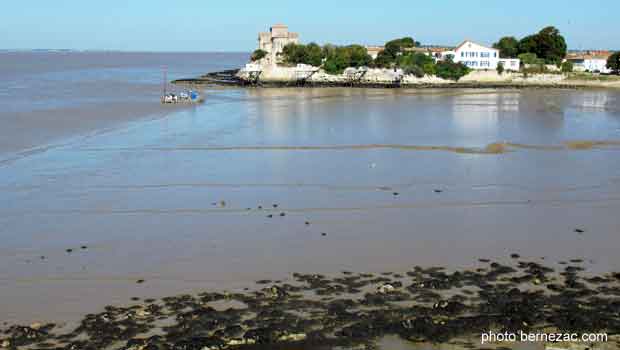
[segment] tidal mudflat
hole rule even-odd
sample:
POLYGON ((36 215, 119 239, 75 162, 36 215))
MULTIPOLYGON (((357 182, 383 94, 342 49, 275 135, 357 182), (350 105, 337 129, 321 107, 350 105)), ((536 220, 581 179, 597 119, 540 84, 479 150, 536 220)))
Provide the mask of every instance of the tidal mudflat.
POLYGON ((272 346, 276 343, 291 343, 308 348, 365 346, 386 336, 422 342, 460 342, 461 346, 482 347, 473 340, 484 329, 547 329, 618 332, 618 283, 620 235, 620 94, 612 90, 376 90, 338 89, 208 89, 206 105, 130 124, 1 164, 0 239, 0 286, 3 341, 72 348, 197 349, 216 346, 272 346))

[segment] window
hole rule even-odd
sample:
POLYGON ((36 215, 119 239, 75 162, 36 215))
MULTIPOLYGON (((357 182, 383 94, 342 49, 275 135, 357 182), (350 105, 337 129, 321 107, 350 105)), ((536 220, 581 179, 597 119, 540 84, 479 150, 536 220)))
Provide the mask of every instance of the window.
POLYGON ((488 52, 481 52, 480 55, 480 57, 486 58, 490 57, 490 53, 488 52))
POLYGON ((494 53, 493 57, 497 57, 497 52, 494 52, 494 53))
POLYGON ((481 67, 490 67, 490 62, 488 61, 481 61, 480 64, 481 67))
POLYGON ((461 57, 464 57, 464 52, 461 52, 461 57))

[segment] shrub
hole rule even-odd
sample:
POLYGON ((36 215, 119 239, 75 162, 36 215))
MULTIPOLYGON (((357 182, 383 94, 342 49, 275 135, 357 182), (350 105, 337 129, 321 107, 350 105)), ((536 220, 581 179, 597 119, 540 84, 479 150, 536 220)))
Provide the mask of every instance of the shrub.
POLYGON ((611 70, 616 74, 620 74, 620 51, 616 52, 609 57, 607 61, 606 67, 611 70))
POLYGON ((471 71, 468 67, 461 63, 455 63, 450 60, 444 60, 446 61, 441 61, 436 64, 436 75, 441 78, 451 80, 458 81, 462 77, 468 74, 471 71))
POLYGON ((420 78, 424 77, 425 73, 423 68, 419 66, 415 65, 411 65, 413 66, 408 66, 403 68, 405 74, 409 75, 413 75, 419 78, 420 78))
POLYGON ((524 65, 525 64, 530 64, 528 65, 535 64, 544 64, 544 61, 539 60, 535 53, 523 53, 518 55, 518 57, 524 65))
POLYGON ((569 61, 566 61, 561 64, 561 71, 565 73, 569 73, 573 71, 573 63, 569 61))
POLYGON ((260 60, 265 57, 266 57, 267 53, 267 52, 261 49, 258 49, 254 51, 251 56, 251 61, 256 61, 260 60))
POLYGON ((504 67, 502 62, 499 62, 496 68, 498 74, 501 75, 502 75, 504 71, 504 67))
POLYGON ((282 54, 284 63, 293 65, 300 64, 305 64, 315 66, 320 66, 324 57, 324 50, 318 45, 314 43, 311 43, 307 45, 295 44, 290 44, 286 45, 283 49, 282 54))
POLYGON ((323 65, 324 70, 329 74, 341 74, 346 68, 351 67, 357 68, 358 67, 369 66, 373 59, 369 56, 365 47, 358 45, 351 45, 344 47, 336 47, 328 52, 323 65))

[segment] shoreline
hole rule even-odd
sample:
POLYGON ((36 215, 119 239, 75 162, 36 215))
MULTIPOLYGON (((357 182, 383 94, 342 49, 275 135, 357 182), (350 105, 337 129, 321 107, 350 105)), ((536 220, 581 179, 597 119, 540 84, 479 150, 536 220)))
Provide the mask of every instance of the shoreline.
POLYGON ((227 71, 212 72, 196 78, 186 78, 174 80, 170 83, 177 85, 202 86, 210 85, 221 86, 231 86, 247 88, 288 88, 292 87, 303 88, 332 88, 336 87, 351 88, 390 89, 400 88, 407 89, 574 89, 620 89, 620 81, 582 80, 569 78, 552 82, 530 81, 513 82, 489 81, 437 82, 430 83, 426 82, 407 83, 377 82, 350 82, 328 81, 304 81, 284 80, 270 80, 253 83, 243 80, 237 76, 240 70, 225 70, 227 71))
MULTIPOLYGON (((588 274, 582 258, 556 262, 562 267, 557 270, 541 262, 524 259, 513 253, 507 263, 479 257, 477 267, 448 270, 440 266, 414 266, 405 271, 368 273, 345 270, 328 275, 308 273, 293 273, 283 280, 260 280, 242 290, 232 291, 199 290, 193 293, 156 298, 135 297, 123 305, 107 305, 102 312, 85 315, 74 329, 72 324, 34 323, 28 326, 3 323, 0 327, 0 349, 47 344, 58 346, 105 349, 122 347, 127 349, 166 348, 260 349, 264 347, 283 348, 294 346, 311 349, 329 349, 336 347, 343 349, 372 348, 388 336, 410 343, 412 349, 423 344, 449 344, 458 349, 479 346, 481 333, 502 331, 548 334, 559 332, 585 334, 609 334, 609 340, 597 342, 601 349, 611 349, 619 343, 618 333, 620 329, 613 311, 618 306, 614 295, 620 294, 620 273, 588 274), (586 305, 589 313, 581 312, 586 305)), ((580 349, 586 343, 563 343, 580 349)), ((148 285, 150 280, 138 279, 135 284, 148 285)), ((493 346, 519 346, 519 342, 505 345, 500 342, 493 346)))
POLYGON ((178 105, 161 107, 159 103, 153 103, 144 104, 131 104, 134 108, 117 107, 113 112, 94 106, 88 110, 76 109, 71 113, 71 109, 55 110, 45 110, 11 115, 16 123, 9 124, 3 135, 4 144, 0 145, 0 166, 21 159, 25 157, 69 144, 75 141, 105 133, 131 123, 161 118, 175 112, 183 110, 188 105, 178 105), (38 118, 37 115, 44 115, 50 119, 38 118), (19 131, 28 131, 28 134, 19 131), (45 130, 44 134, 39 131, 45 130))

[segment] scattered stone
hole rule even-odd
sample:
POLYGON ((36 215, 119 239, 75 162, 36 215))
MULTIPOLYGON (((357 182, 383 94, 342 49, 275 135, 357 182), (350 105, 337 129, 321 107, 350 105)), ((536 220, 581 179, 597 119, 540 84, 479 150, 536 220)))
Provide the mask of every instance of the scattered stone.
POLYGON ((285 349, 293 347, 303 349, 372 348, 374 341, 386 335, 393 335, 415 343, 444 343, 479 335, 480 330, 535 331, 543 328, 558 329, 568 333, 605 332, 616 335, 620 330, 620 302, 620 273, 616 272, 600 276, 582 276, 583 267, 568 266, 558 275, 554 270, 538 263, 520 260, 508 266, 493 261, 485 269, 448 271, 440 267, 415 267, 406 273, 406 285, 402 274, 387 271, 380 274, 343 272, 334 277, 315 274, 293 273, 293 282, 262 280, 256 283, 266 285, 260 290, 245 289, 241 292, 205 292, 194 295, 179 295, 158 300, 147 299, 141 304, 124 307, 107 306, 101 313, 86 315, 74 331, 64 334, 52 334, 54 326, 35 324, 28 326, 14 326, 1 331, 0 345, 12 349, 35 349, 54 348, 71 350, 84 349, 162 350, 225 349, 285 349), (213 303, 234 303, 229 307, 216 310, 213 303))
POLYGON ((293 334, 289 334, 285 335, 279 337, 278 340, 282 342, 297 342, 305 340, 307 336, 305 333, 297 333, 293 334))
POLYGON ((380 294, 385 294, 394 292, 396 290, 395 287, 390 284, 383 284, 377 288, 377 292, 380 294))

